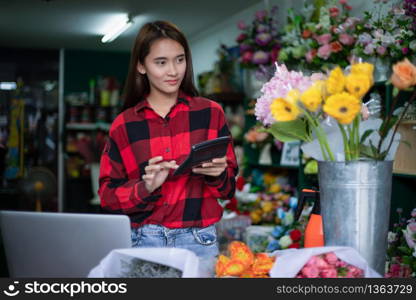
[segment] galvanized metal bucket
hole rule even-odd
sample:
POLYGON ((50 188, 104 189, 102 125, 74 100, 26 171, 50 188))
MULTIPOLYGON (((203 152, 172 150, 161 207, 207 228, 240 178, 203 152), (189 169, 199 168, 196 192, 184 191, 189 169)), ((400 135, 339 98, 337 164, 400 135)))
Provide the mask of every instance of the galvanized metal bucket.
POLYGON ((390 211, 392 175, 393 161, 372 161, 338 162, 319 161, 318 167, 321 208, 326 246, 349 246, 355 248, 369 264, 372 268, 383 276, 384 275, 390 211))

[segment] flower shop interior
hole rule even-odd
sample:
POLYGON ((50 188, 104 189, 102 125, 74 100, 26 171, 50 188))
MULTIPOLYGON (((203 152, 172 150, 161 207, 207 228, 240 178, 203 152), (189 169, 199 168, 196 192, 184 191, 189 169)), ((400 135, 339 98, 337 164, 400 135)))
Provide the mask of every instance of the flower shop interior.
MULTIPOLYGON (((122 108, 122 93, 127 74, 131 48, 139 28, 147 22, 159 19, 172 21, 185 33, 191 49, 195 84, 200 95, 222 105, 228 123, 239 168, 234 196, 230 199, 217 199, 225 212, 216 226, 220 256, 211 264, 213 277, 416 277, 416 101, 416 0, 300 0, 184 1, 93 1, 28 0, 22 1, 0 1, 0 188, 0 210, 34 212, 38 214, 61 213, 104 214, 97 191, 100 157, 107 141, 110 125, 122 108), (112 40, 104 40, 105 32, 123 20, 127 28, 112 40), (306 262, 302 269, 290 270, 293 250, 306 262), (317 250, 303 253, 308 248, 317 250)), ((1 214, 0 277, 11 277, 11 258, 15 250, 7 245, 7 218, 1 214)), ((98 258, 91 267, 96 266, 104 256, 98 258)), ((54 231, 50 227, 43 234, 54 231)))

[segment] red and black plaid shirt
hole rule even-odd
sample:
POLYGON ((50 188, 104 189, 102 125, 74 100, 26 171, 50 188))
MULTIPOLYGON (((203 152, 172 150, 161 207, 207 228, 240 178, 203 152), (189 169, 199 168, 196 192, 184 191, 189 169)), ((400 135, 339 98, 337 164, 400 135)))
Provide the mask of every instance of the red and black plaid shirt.
POLYGON ((230 135, 223 111, 220 105, 213 101, 200 97, 190 97, 181 93, 176 103, 164 119, 151 108, 146 100, 140 101, 137 105, 122 112, 114 121, 110 129, 109 140, 101 157, 99 193, 103 209, 116 213, 127 214, 130 218, 133 228, 146 224, 159 224, 169 228, 178 228, 195 226, 200 227, 206 227, 220 220, 223 212, 222 208, 218 203, 217 198, 229 199, 233 196, 235 189, 235 178, 238 169, 232 144, 230 144, 227 153, 227 159, 228 167, 218 178, 195 174, 172 176, 172 172, 160 188, 151 193, 147 191, 142 176, 150 158, 162 155, 165 161, 175 160, 180 165, 188 155, 193 144, 223 136, 230 135))

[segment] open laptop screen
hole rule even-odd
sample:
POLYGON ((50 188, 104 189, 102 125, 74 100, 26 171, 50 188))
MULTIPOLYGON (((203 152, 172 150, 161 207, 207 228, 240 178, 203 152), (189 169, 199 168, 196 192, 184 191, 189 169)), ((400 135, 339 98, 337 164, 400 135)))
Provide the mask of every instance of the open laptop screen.
POLYGON ((8 211, 0 211, 0 226, 10 277, 86 277, 91 269, 97 265, 110 251, 114 249, 131 247, 130 222, 127 216, 121 215, 91 214, 59 213, 8 211))

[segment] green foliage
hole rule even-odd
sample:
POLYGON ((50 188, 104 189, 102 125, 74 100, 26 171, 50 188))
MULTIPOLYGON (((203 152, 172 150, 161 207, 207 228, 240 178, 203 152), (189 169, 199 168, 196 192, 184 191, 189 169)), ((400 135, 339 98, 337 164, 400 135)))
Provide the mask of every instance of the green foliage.
POLYGON ((293 121, 283 122, 274 122, 269 128, 265 129, 274 136, 278 140, 283 142, 287 142, 298 141, 298 140, 310 142, 312 139, 311 133, 306 124, 302 119, 297 119, 293 121))

